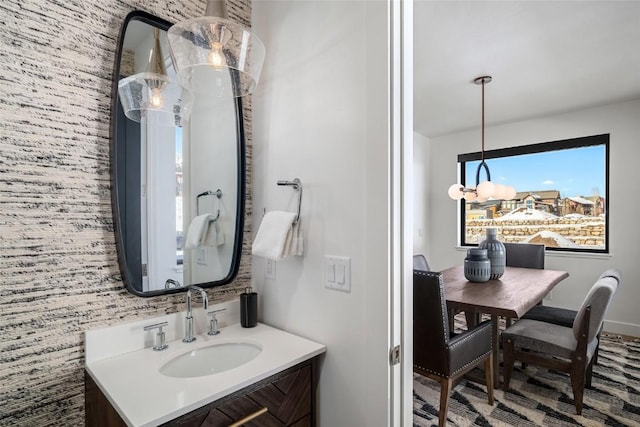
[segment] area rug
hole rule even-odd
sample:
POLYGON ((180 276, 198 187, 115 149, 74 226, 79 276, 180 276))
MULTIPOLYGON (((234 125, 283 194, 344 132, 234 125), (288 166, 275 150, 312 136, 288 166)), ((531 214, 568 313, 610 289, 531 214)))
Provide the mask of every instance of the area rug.
MULTIPOLYGON (((447 426, 640 426, 640 340, 630 341, 614 335, 602 335, 598 364, 594 366, 592 387, 585 389, 583 413, 580 417, 575 414, 572 391, 568 374, 548 370, 529 365, 523 370, 518 361, 514 367, 509 391, 495 390, 493 407, 488 404, 485 385, 463 380, 452 390, 447 420, 447 426)), ((438 426, 439 385, 433 380, 414 374, 414 387, 413 426, 438 426)))

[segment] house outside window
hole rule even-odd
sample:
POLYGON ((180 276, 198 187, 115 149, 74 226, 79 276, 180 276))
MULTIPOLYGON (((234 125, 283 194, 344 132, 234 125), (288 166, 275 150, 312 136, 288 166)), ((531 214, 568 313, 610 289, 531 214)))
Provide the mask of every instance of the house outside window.
MULTIPOLYGON (((512 243, 543 243, 547 250, 558 251, 608 253, 608 190, 609 134, 605 134, 489 151, 485 151, 484 157, 490 169, 493 182, 514 186, 518 192, 513 200, 490 200, 480 203, 461 201, 461 245, 474 246, 484 239, 488 227, 497 227, 500 241, 512 243)), ((475 175, 481 156, 480 152, 459 155, 462 185, 475 186, 475 175)))

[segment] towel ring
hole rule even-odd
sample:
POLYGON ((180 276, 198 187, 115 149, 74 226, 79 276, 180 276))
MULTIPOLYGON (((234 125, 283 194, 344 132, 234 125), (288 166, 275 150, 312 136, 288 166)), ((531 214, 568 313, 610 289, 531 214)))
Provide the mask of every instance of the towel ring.
MULTIPOLYGON (((197 195, 196 200, 196 215, 200 215, 199 205, 199 201, 201 197, 212 195, 216 196, 218 200, 221 199, 223 192, 219 189, 218 188, 215 192, 210 190, 205 191, 197 195)), ((218 208, 216 217, 211 221, 217 221, 220 216, 220 209, 218 208)))
POLYGON ((298 196, 297 215, 294 221, 294 224, 298 223, 300 216, 301 207, 302 191, 302 184, 300 179, 296 178, 292 181, 282 181, 284 180, 277 181, 277 186, 293 186, 294 190, 298 191, 298 196))

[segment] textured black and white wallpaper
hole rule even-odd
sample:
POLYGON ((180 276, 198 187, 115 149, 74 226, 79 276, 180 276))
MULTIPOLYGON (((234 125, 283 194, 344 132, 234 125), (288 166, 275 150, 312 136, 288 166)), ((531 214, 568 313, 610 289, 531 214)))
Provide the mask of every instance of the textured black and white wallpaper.
MULTIPOLYGON (((142 298, 127 293, 120 278, 112 222, 109 170, 109 134, 112 75, 117 37, 124 18, 132 10, 143 10, 172 22, 204 15, 206 0, 102 1, 76 0, 53 1, 3 0, 0 6, 0 194, 0 426, 84 425, 83 346, 84 330, 182 310, 185 296, 142 298)), ((239 276, 232 284, 208 292, 211 301, 218 302, 234 299, 250 281, 251 201, 248 196, 242 263, 239 276)), ((250 21, 250 0, 227 0, 230 17, 247 25, 250 21)), ((251 99, 245 99, 245 121, 247 141, 247 194, 251 193, 251 99)))

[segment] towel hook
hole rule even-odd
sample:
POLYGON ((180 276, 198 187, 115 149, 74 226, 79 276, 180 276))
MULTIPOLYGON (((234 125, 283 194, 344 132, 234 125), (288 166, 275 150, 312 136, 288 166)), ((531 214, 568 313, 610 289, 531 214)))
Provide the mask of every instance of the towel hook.
POLYGON ((301 206, 302 192, 302 184, 300 179, 296 178, 292 181, 287 181, 281 180, 277 181, 277 185, 282 186, 293 186, 294 190, 298 191, 298 196, 297 215, 294 221, 294 224, 298 222, 300 217, 301 206))
MULTIPOLYGON (((206 196, 210 195, 214 195, 219 199, 221 199, 223 192, 219 189, 218 188, 215 192, 210 190, 205 191, 197 195, 196 200, 197 207, 196 208, 196 215, 199 215, 199 202, 200 198, 206 196)), ((220 210, 218 207, 216 218, 212 221, 216 221, 220 216, 220 210)))

